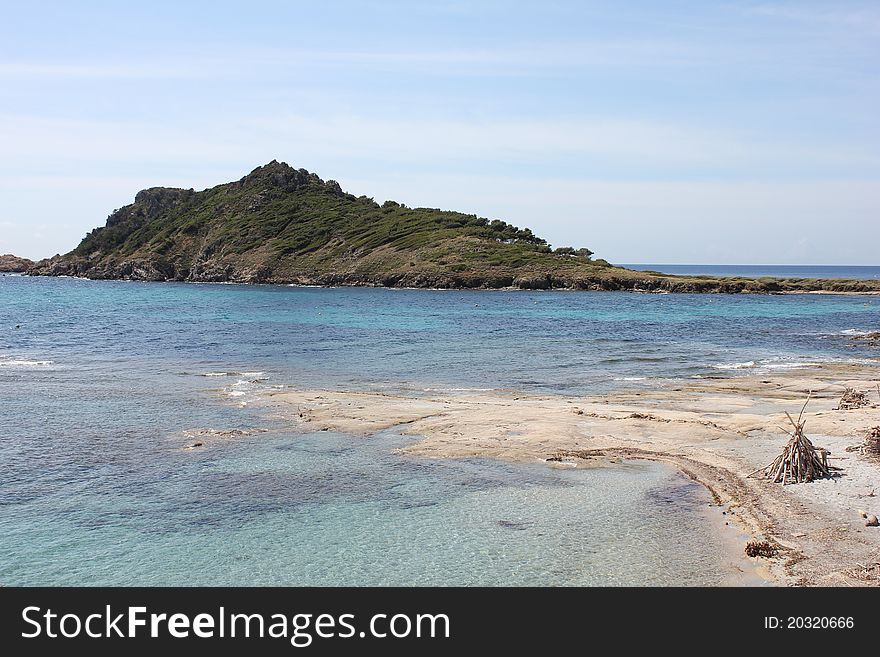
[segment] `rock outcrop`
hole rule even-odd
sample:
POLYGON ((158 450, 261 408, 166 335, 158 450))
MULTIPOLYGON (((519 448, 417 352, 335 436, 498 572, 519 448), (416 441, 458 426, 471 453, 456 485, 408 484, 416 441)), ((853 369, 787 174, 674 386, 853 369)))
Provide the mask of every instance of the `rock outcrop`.
POLYGON ((0 255, 0 272, 5 273, 24 273, 34 266, 34 262, 28 259, 9 254, 0 255))

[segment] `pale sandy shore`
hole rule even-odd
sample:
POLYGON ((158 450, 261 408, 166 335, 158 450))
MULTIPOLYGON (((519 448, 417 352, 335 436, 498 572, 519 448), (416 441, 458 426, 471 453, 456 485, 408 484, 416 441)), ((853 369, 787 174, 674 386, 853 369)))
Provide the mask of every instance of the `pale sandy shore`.
POLYGON ((363 436, 389 428, 419 438, 403 451, 426 458, 493 457, 523 461, 557 457, 582 467, 598 466, 609 459, 640 458, 668 462, 707 487, 717 502, 728 506, 732 517, 751 537, 779 544, 779 556, 760 560, 777 583, 793 585, 880 585, 880 527, 866 527, 858 511, 880 515, 880 463, 849 449, 859 444, 870 427, 880 425, 880 366, 860 364, 825 364, 781 373, 712 379, 697 379, 588 397, 526 395, 508 391, 387 394, 354 391, 285 389, 268 392, 265 401, 273 413, 308 431, 327 429, 363 436), (838 477, 808 483, 783 486, 749 474, 772 461, 787 440, 785 410, 796 415, 809 394, 812 398, 805 414, 807 436, 817 445, 829 449, 838 477), (835 410, 842 392, 847 385, 868 392, 874 406, 851 410, 835 410))

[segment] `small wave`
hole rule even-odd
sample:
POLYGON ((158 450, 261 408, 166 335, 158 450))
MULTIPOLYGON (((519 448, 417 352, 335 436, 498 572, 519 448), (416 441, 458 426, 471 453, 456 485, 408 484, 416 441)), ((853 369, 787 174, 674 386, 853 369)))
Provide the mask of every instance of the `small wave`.
POLYGON ((241 372, 237 371, 223 371, 221 372, 208 372, 199 374, 199 376, 206 377, 247 377, 250 379, 264 380, 269 378, 268 374, 262 371, 241 372))
POLYGON ((782 362, 778 363, 769 363, 761 365, 761 369, 768 370, 785 370, 805 368, 815 364, 816 363, 804 362, 782 362))
POLYGON ((259 371, 254 372, 242 372, 240 376, 248 377, 251 379, 264 380, 270 378, 265 372, 259 371))
POLYGON ((857 329, 846 329, 839 332, 843 335, 854 336, 859 336, 870 335, 876 331, 857 329))
POLYGON ((626 381, 630 382, 639 381, 643 381, 647 380, 647 377, 635 376, 631 376, 629 377, 617 377, 613 380, 618 381, 626 381))
POLYGON ((751 369, 756 367, 756 361, 744 361, 746 362, 724 363, 719 363, 712 366, 715 369, 724 370, 728 370, 751 369))
MULTIPOLYGON (((810 361, 802 360, 791 356, 780 356, 760 360, 758 364, 760 369, 767 370, 781 370, 796 369, 813 366, 817 364, 816 360, 810 361)), ((833 362, 834 359, 830 359, 823 362, 833 362)))
POLYGON ((799 369, 816 365, 818 361, 810 361, 798 360, 788 357, 783 356, 750 361, 727 363, 719 363, 712 366, 714 369, 723 370, 740 370, 773 371, 799 369))
POLYGON ((54 364, 54 361, 48 360, 13 359, 0 359, 0 367, 13 369, 16 368, 31 368, 46 367, 54 364))

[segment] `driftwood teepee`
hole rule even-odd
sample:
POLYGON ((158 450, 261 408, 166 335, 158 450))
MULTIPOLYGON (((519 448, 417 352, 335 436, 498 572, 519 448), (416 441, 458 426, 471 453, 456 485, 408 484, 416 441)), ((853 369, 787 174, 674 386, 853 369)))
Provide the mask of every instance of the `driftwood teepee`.
POLYGON ((827 459, 829 452, 822 448, 816 448, 804 433, 804 427, 803 414, 809 401, 809 397, 802 410, 796 422, 787 411, 786 414, 794 429, 791 436, 783 451, 771 464, 752 473, 753 474, 761 473, 766 477, 777 483, 781 484, 810 482, 816 479, 830 476, 830 472, 827 459))
POLYGON ((846 387, 836 410, 849 410, 858 409, 867 406, 871 406, 872 404, 866 393, 855 389, 846 387))
POLYGON ((862 453, 871 456, 880 457, 880 426, 876 426, 868 430, 861 448, 862 453))

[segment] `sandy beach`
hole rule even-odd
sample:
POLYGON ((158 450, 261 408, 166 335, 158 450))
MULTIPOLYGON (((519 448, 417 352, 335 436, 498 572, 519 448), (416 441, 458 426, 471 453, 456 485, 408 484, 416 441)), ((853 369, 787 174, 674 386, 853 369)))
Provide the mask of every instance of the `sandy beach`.
POLYGON ((768 540, 780 550, 774 558, 755 558, 776 584, 808 586, 849 586, 880 585, 880 527, 866 527, 859 511, 880 515, 880 464, 855 450, 871 427, 880 425, 880 372, 875 365, 853 364, 819 364, 794 370, 734 377, 691 379, 654 388, 631 389, 589 397, 524 395, 510 391, 434 391, 392 394, 353 391, 284 389, 268 392, 264 401, 274 414, 307 431, 333 430, 362 436, 390 428, 419 439, 403 451, 416 456, 437 458, 492 457, 521 461, 547 460, 557 467, 598 467, 620 458, 640 458, 668 462, 707 487, 718 504, 724 504, 732 521, 755 540, 768 540), (829 449, 834 478, 786 486, 749 474, 773 461, 788 439, 785 411, 797 415, 809 395, 805 432, 815 445, 829 449), (867 391, 871 405, 851 410, 836 410, 845 387, 867 391))

